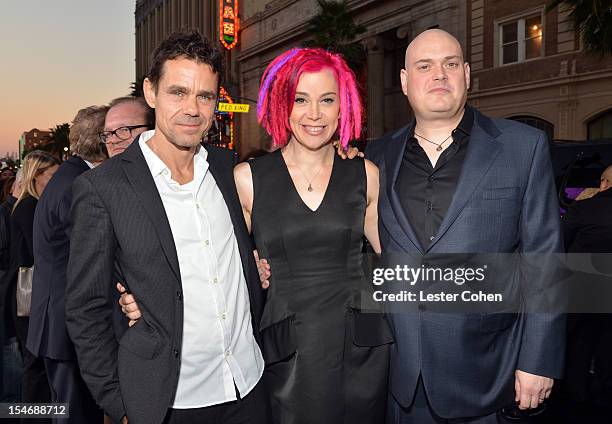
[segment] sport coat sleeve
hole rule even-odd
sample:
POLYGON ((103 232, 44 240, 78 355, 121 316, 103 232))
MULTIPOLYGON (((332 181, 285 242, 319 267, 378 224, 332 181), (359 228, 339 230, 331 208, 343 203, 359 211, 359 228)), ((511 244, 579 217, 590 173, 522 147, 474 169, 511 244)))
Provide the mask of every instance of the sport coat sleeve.
POLYGON ((73 186, 72 225, 69 262, 67 271, 66 316, 67 329, 75 347, 82 376, 97 403, 116 421, 120 421, 125 412, 119 385, 117 366, 118 345, 114 334, 111 318, 113 303, 109 286, 113 280, 115 250, 117 245, 109 214, 95 187, 85 174, 76 179, 73 186))
MULTIPOLYGON (((534 151, 526 188, 521 208, 520 231, 520 251, 525 259, 525 267, 538 270, 534 273, 527 272, 527 278, 524 278, 524 289, 528 303, 534 299, 533 294, 540 300, 544 298, 557 299, 554 293, 549 293, 559 287, 553 277, 558 275, 557 258, 556 254, 562 251, 561 228, 552 167, 546 136, 540 132, 534 151), (534 274, 539 278, 528 278, 534 274), (546 258, 546 263, 540 262, 546 258)), ((561 379, 563 373, 565 350, 565 315, 548 311, 537 311, 535 306, 529 304, 523 318, 525 323, 517 368, 523 371, 538 375, 561 379)))

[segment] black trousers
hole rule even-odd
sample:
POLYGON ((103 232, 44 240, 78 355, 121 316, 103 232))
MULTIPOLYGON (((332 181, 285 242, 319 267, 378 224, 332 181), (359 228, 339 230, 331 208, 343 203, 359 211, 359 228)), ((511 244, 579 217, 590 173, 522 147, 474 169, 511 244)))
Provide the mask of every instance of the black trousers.
POLYGON ((264 388, 264 384, 261 380, 246 397, 234 401, 202 408, 192 409, 169 409, 163 424, 191 424, 195 423, 202 424, 268 424, 268 417, 269 409, 268 404, 269 400, 264 388))
POLYGON ((103 420, 103 412, 97 405, 94 400, 80 374, 78 364, 74 361, 62 361, 44 358, 44 364, 52 391, 51 396, 54 403, 69 403, 69 418, 53 420, 54 423, 63 424, 97 423, 102 424, 103 420))
MULTIPOLYGON (((27 334, 28 332, 29 318, 21 317, 17 317, 15 324, 15 328, 23 359, 23 371, 21 401, 25 403, 49 403, 51 399, 50 389, 47 378, 43 361, 28 351, 26 347, 27 334)), ((42 419, 22 419, 22 423, 30 423, 41 424, 50 423, 50 420, 42 419)))

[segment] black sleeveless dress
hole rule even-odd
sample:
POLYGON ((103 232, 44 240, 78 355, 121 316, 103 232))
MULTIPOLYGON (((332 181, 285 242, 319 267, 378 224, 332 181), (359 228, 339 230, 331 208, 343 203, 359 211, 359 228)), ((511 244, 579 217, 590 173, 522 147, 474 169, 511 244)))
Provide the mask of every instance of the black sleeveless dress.
POLYGON ((273 422, 277 424, 331 424, 352 423, 375 424, 384 423, 387 390, 388 350, 392 337, 384 315, 362 308, 362 300, 366 300, 368 288, 362 269, 362 253, 363 231, 366 202, 366 178, 364 161, 360 158, 344 161, 335 157, 328 188, 318 209, 313 211, 304 203, 296 190, 280 150, 249 162, 253 175, 254 197, 251 220, 254 238, 260 257, 269 259, 272 274, 261 324, 264 358, 266 362, 264 377, 271 399, 273 422))

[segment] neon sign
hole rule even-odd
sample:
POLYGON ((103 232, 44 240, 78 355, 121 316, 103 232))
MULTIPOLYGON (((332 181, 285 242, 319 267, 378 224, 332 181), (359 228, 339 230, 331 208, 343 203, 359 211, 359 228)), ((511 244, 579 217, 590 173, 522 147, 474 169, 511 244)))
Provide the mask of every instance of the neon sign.
MULTIPOLYGON (((218 115, 219 119, 223 119, 222 116, 227 114, 229 117, 229 131, 230 141, 227 148, 234 149, 234 127, 233 112, 223 112, 218 109, 218 115)), ((220 101, 230 104, 234 104, 234 100, 230 96, 228 92, 222 87, 220 87, 219 98, 220 101)))
POLYGON ((229 50, 236 46, 238 39, 239 22, 238 15, 238 0, 219 0, 220 26, 220 41, 223 46, 229 50))

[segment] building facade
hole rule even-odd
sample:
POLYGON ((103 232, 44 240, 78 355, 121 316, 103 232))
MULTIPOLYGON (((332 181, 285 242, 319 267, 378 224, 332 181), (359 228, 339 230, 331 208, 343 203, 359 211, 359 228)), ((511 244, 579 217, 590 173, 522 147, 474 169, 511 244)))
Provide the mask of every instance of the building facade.
POLYGON ((472 71, 472 87, 469 98, 470 102, 488 115, 516 119, 545 130, 551 138, 561 140, 612 139, 612 57, 601 57, 585 53, 580 37, 574 30, 569 14, 571 10, 563 5, 546 13, 546 1, 522 0, 503 2, 492 0, 469 0, 466 50, 472 71))
POLYGON ((19 158, 23 159, 24 152, 26 152, 34 150, 39 149, 53 142, 52 132, 48 131, 42 130, 35 128, 29 131, 23 132, 19 140, 19 158))
POLYGON ((216 32, 218 21, 216 1, 206 0, 136 0, 135 16, 136 64, 136 80, 142 79, 147 74, 151 55, 154 50, 165 37, 173 31, 185 28, 198 28, 202 34, 212 39, 216 39, 216 32))
MULTIPOLYGON (((472 84, 468 101, 490 116, 516 119, 545 130, 551 138, 576 140, 612 138, 612 57, 601 58, 586 54, 568 16, 569 10, 563 6, 546 13, 546 0, 518 0, 505 2, 493 0, 346 0, 355 22, 367 28, 356 41, 362 43, 367 53, 367 60, 359 78, 363 85, 367 111, 366 140, 374 139, 409 122, 412 113, 400 87, 399 71, 403 68, 405 49, 411 39, 427 28, 441 28, 456 36, 463 46, 472 70, 472 84)), ((257 123, 255 106, 261 77, 265 68, 274 57, 292 47, 300 45, 309 38, 308 21, 320 11, 316 0, 234 0, 239 4, 240 30, 238 43, 234 49, 226 51, 228 68, 226 90, 238 102, 252 104, 248 114, 234 114, 238 152, 243 158, 251 152, 269 147, 269 138, 257 123)), ((219 0, 138 0, 136 7, 136 77, 144 76, 151 51, 170 30, 196 25, 204 35, 219 39, 219 0)))
MULTIPOLYGON (((220 0, 137 0, 135 13, 136 63, 136 80, 139 84, 146 75, 148 71, 152 54, 161 41, 174 31, 186 29, 198 29, 202 35, 217 42, 220 38, 220 0)), ((230 148, 235 148, 236 134, 236 125, 234 113, 218 113, 214 123, 205 138, 207 142, 230 148)), ((233 97, 238 90, 235 86, 236 77, 236 52, 232 49, 221 49, 224 51, 226 68, 222 92, 227 94, 220 100, 231 103, 235 101, 233 97)), ((230 1, 224 0, 224 6, 233 5, 240 0, 234 0, 230 1)))

